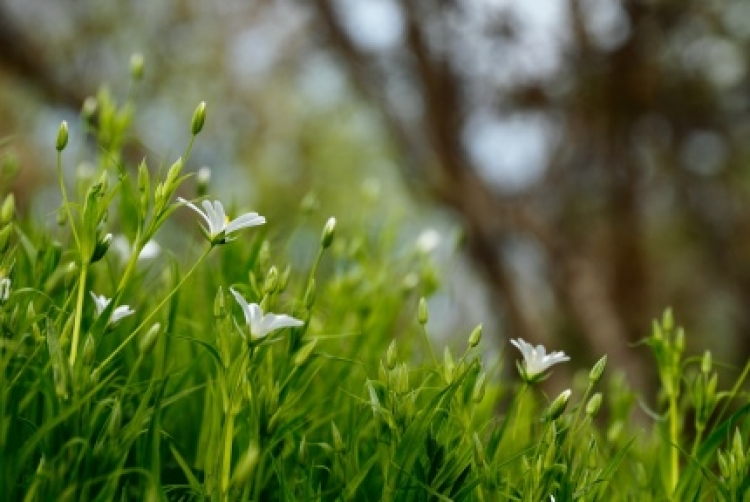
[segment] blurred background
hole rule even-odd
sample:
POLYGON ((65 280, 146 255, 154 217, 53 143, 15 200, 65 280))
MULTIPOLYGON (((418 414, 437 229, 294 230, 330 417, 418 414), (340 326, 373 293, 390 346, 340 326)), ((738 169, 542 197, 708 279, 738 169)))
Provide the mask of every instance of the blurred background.
POLYGON ((23 209, 47 216, 58 204, 54 165, 54 138, 61 119, 71 122, 72 162, 83 162, 87 147, 78 116, 84 99, 106 83, 116 97, 133 93, 137 104, 132 163, 147 155, 151 164, 170 164, 185 148, 193 109, 200 100, 208 102, 208 120, 194 148, 189 169, 212 168, 212 192, 263 212, 276 226, 295 219, 301 204, 313 212, 307 239, 314 243, 326 217, 336 215, 343 226, 369 225, 373 232, 392 219, 402 224, 398 240, 434 255, 444 283, 432 300, 431 330, 448 340, 460 330, 462 345, 472 324, 485 322, 486 335, 502 347, 508 338, 521 337, 572 353, 575 364, 589 365, 606 352, 636 388, 649 388, 649 350, 634 345, 649 334, 651 320, 671 305, 679 322, 687 328, 689 350, 712 349, 716 359, 740 366, 750 357, 750 3, 744 0, 307 0, 206 0, 102 2, 95 0, 0 0, 0 134, 2 162, 22 166, 12 190, 23 209), (131 89, 127 59, 136 51, 146 58, 144 81, 131 89), (370 200, 370 214, 362 215, 363 200, 370 200))

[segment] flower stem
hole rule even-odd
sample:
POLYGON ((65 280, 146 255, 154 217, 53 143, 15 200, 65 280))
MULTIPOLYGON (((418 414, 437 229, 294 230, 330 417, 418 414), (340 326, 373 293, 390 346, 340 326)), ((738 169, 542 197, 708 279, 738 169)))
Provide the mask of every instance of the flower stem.
POLYGON ((73 333, 72 337, 70 359, 70 366, 73 367, 76 360, 80 338, 81 322, 83 311, 83 304, 85 292, 88 267, 88 262, 83 260, 79 280, 73 333))
POLYGON ((228 496, 231 466, 232 445, 235 413, 230 409, 226 416, 222 466, 221 481, 220 489, 221 491, 222 500, 229 500, 228 496))
POLYGON ((673 498, 675 489, 677 486, 679 478, 679 452, 678 448, 679 436, 679 413, 676 393, 674 392, 669 395, 669 430, 671 446, 670 451, 670 492, 673 498))

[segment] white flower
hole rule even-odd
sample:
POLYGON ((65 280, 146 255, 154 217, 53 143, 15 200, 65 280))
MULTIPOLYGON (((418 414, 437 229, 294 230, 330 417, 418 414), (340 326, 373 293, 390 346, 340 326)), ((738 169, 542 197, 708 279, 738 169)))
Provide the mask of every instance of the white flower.
POLYGON ((439 246, 441 239, 441 234, 436 230, 431 228, 423 231, 421 233, 417 239, 416 243, 416 247, 419 252, 426 255, 432 252, 439 246))
MULTIPOLYGON (((112 247, 117 255, 119 256, 122 262, 127 262, 130 258, 134 250, 133 248, 124 235, 116 235, 112 241, 112 247)), ((157 257, 161 251, 159 244, 152 240, 146 243, 138 257, 138 261, 148 261, 157 257)))
POLYGON ((264 337, 271 332, 282 328, 303 326, 304 322, 287 315, 278 315, 270 313, 264 315, 259 305, 254 303, 249 304, 238 292, 231 288, 229 289, 241 307, 245 316, 246 323, 250 329, 250 334, 252 339, 259 339, 264 337))
POLYGON ((570 358, 560 351, 552 352, 548 355, 544 346, 540 345, 535 347, 520 338, 516 340, 511 340, 511 343, 520 350, 524 359, 523 366, 519 365, 519 370, 523 378, 528 381, 532 382, 540 380, 544 372, 552 366, 556 364, 570 360, 570 358))
POLYGON ((4 302, 8 300, 11 290, 11 279, 7 277, 0 279, 0 302, 4 302))
MULTIPOLYGON (((109 320, 109 324, 113 325, 125 317, 132 315, 135 311, 131 309, 128 305, 123 305, 115 308, 112 312, 109 320)), ((102 295, 98 296, 93 292, 89 292, 94 300, 96 309, 97 315, 101 315, 109 304, 111 300, 102 295)))
POLYGON ((188 206, 200 215, 208 225, 208 228, 202 227, 205 235, 212 244, 223 244, 230 241, 229 234, 244 228, 265 224, 266 219, 255 212, 251 212, 243 214, 233 220, 229 220, 225 212, 222 204, 218 201, 203 201, 202 205, 205 211, 201 211, 197 206, 186 200, 180 197, 178 201, 188 206))

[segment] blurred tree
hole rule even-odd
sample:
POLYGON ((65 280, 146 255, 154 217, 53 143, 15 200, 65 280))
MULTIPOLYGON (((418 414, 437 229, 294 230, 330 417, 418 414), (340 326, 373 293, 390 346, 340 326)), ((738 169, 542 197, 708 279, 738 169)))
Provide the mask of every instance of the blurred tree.
MULTIPOLYGON (((646 377, 631 345, 647 333, 647 321, 668 304, 675 304, 679 317, 702 332, 735 335, 716 348, 745 360, 750 352, 750 278, 747 146, 749 11, 746 2, 604 1, 568 0, 525 8, 523 2, 408 0, 345 2, 314 0, 317 22, 326 31, 328 46, 338 54, 356 88, 376 104, 404 156, 402 164, 409 185, 456 211, 466 227, 468 250, 494 292, 507 321, 509 335, 543 339, 531 318, 539 312, 521 293, 513 244, 520 240, 541 251, 544 276, 554 295, 554 307, 542 311, 549 321, 542 326, 554 333, 580 333, 595 353, 607 353, 626 368, 632 384, 642 387, 646 377), (490 117, 489 123, 520 117, 537 120, 553 131, 548 137, 544 159, 522 186, 493 181, 476 152, 476 117, 490 117), (401 29, 394 43, 374 47, 360 32, 362 23, 354 11, 376 2, 401 29), (549 49, 525 32, 524 14, 547 9, 559 30, 546 35, 555 41, 549 49), (404 113, 404 100, 413 100, 412 113, 404 113)), ((508 145, 493 145, 499 158, 508 145)))
MULTIPOLYGON (((178 125, 188 121, 200 87, 209 103, 209 120, 220 124, 195 151, 194 163, 253 165, 253 193, 270 183, 289 187, 269 211, 281 216, 291 202, 316 188, 324 201, 346 207, 343 188, 389 164, 396 164, 413 194, 451 209, 465 227, 466 249, 492 291, 494 311, 502 314, 505 336, 567 344, 568 351, 606 353, 626 369, 632 384, 644 388, 648 377, 632 343, 644 337, 650 319, 671 303, 682 322, 728 360, 745 360, 750 353, 750 233, 748 155, 750 8, 743 0, 712 2, 661 0, 555 0, 539 5, 513 0, 314 0, 305 4, 284 0, 209 3, 187 0, 168 6, 146 2, 104 5, 93 1, 48 3, 0 0, 0 75, 12 75, 42 91, 45 98, 73 108, 113 71, 113 60, 138 49, 146 52, 146 88, 152 95, 144 113, 143 148, 164 154, 175 149, 178 125), (378 111, 377 121, 350 91, 354 89, 378 111), (337 73, 341 68, 349 78, 341 83, 337 73), (212 100, 233 104, 211 108, 212 100), (391 149, 381 132, 389 132, 391 149)), ((233 173, 230 187, 243 186, 233 173)))

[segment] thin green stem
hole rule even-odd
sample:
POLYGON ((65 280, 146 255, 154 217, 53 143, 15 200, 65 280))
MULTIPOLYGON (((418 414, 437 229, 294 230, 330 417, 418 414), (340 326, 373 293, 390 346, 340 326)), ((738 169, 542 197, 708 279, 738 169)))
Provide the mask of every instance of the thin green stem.
POLYGON ((673 495, 679 479, 679 450, 677 446, 679 443, 679 413, 676 392, 669 395, 669 417, 670 451, 670 489, 671 497, 675 496, 673 495))
POLYGON ((100 372, 113 361, 116 356, 121 352, 128 343, 132 341, 135 337, 151 320, 182 286, 198 267, 206 258, 214 246, 210 245, 207 249, 180 281, 168 294, 136 328, 123 341, 99 366, 96 371, 100 372))
POLYGON ((65 185, 62 167, 62 151, 57 151, 57 167, 61 192, 64 206, 67 213, 68 222, 71 228, 79 253, 81 252, 81 247, 76 228, 72 216, 69 200, 67 196, 67 192, 65 185))
POLYGON ((88 263, 87 261, 83 261, 79 279, 74 325, 71 345, 70 362, 70 366, 73 367, 77 357, 78 348, 80 340, 81 323, 83 311, 83 305, 87 279, 88 263))
POLYGON ((232 442, 233 440, 235 415, 231 409, 230 409, 226 416, 225 429, 221 475, 221 482, 220 487, 222 500, 227 501, 229 500, 229 485, 231 469, 232 442))
POLYGON ((191 153, 194 142, 196 137, 195 135, 191 135, 191 137, 189 143, 183 156, 183 161, 186 163, 191 153))

